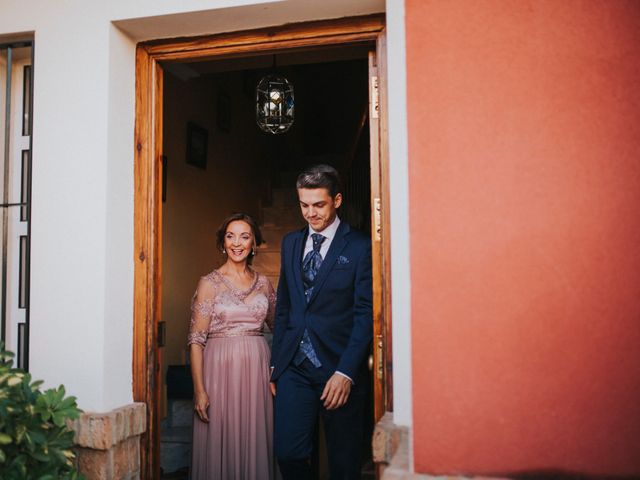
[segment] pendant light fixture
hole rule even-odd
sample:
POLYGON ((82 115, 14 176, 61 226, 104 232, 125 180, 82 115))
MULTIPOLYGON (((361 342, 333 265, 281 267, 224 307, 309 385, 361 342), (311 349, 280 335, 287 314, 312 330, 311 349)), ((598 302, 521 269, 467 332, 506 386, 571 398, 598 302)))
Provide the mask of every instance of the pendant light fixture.
POLYGON ((279 134, 287 132, 294 123, 294 92, 293 85, 283 76, 275 74, 275 66, 276 60, 274 54, 273 61, 273 68, 274 72, 263 77, 258 83, 256 89, 256 121, 261 130, 273 134, 279 134))

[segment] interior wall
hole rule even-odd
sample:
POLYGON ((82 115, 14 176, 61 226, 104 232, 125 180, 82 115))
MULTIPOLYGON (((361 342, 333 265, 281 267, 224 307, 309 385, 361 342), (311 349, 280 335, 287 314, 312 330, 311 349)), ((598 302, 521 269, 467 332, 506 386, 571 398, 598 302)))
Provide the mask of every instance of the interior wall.
POLYGON ((486 2, 406 0, 411 239, 412 259, 413 403, 415 468, 418 472, 493 474, 531 473, 536 475, 574 472, 593 475, 640 475, 640 248, 640 162, 640 3, 632 1, 604 2, 588 1, 486 2))
POLYGON ((164 151, 168 167, 166 201, 163 206, 163 320, 167 321, 167 346, 164 353, 167 364, 183 364, 190 309, 190 301, 199 278, 223 263, 223 257, 215 245, 215 233, 220 223, 232 212, 245 211, 258 218, 261 189, 261 171, 255 168, 261 156, 262 136, 254 121, 254 106, 242 91, 241 72, 184 82, 170 75, 165 75, 164 151), (186 163, 187 121, 194 122, 208 131, 208 150, 206 171, 186 163), (231 128, 229 133, 222 132, 217 126, 217 100, 220 93, 228 95, 231 108, 231 128))
POLYGON ((225 261, 215 244, 215 232, 222 221, 233 212, 244 211, 259 219, 263 172, 259 167, 263 149, 264 136, 255 124, 255 109, 252 99, 243 92, 242 71, 195 79, 187 82, 165 73, 164 114, 164 153, 167 158, 167 175, 166 200, 163 204, 162 319, 167 325, 166 346, 163 350, 163 366, 184 364, 187 352, 186 344, 190 315, 190 302, 199 278, 221 265, 225 261), (207 165, 205 170, 186 163, 187 122, 194 122, 208 131, 207 165), (217 124, 218 97, 221 93, 228 96, 231 113, 230 132, 222 132, 217 124))

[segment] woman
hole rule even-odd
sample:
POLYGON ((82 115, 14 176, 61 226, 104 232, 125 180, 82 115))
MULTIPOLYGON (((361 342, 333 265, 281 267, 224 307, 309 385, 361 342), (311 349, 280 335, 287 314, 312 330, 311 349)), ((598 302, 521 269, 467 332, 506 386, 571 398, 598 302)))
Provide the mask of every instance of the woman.
POLYGON ((272 434, 272 398, 269 387, 269 366, 270 352, 262 333, 265 321, 272 328, 275 299, 274 290, 267 278, 251 269, 250 264, 262 237, 255 220, 248 215, 240 213, 231 216, 223 222, 217 233, 217 245, 226 257, 226 262, 218 269, 201 278, 192 302, 192 314, 188 339, 194 388, 194 407, 193 448, 191 474, 192 480, 256 480, 271 479, 273 467, 272 434))

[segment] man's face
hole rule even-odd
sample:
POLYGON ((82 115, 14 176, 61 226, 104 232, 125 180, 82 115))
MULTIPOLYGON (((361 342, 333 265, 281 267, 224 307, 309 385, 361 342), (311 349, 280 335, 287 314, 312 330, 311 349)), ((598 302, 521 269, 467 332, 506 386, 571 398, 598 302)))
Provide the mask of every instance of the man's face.
POLYGON ((322 231, 333 222, 337 214, 337 210, 340 206, 342 201, 342 196, 339 192, 333 199, 326 188, 318 188, 314 189, 300 188, 298 194, 302 215, 314 231, 318 232, 322 231))

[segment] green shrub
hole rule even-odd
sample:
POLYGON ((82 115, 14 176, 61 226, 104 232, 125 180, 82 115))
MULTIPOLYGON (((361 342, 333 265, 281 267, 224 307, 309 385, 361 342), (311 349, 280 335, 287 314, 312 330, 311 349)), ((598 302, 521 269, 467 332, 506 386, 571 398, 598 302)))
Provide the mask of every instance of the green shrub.
POLYGON ((25 480, 29 479, 48 480, 77 480, 85 478, 74 469, 73 432, 66 425, 66 419, 77 419, 81 411, 77 406, 75 397, 65 397, 65 390, 63 386, 42 392, 39 388, 43 381, 32 381, 31 375, 23 370, 12 368, 14 353, 8 352, 0 343, 0 480, 25 480))

